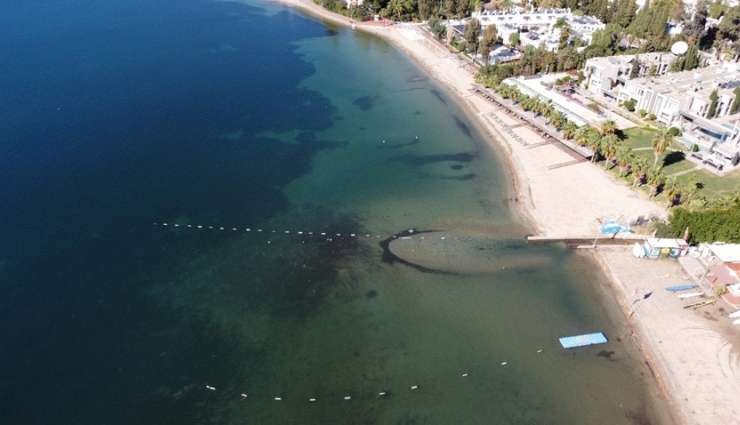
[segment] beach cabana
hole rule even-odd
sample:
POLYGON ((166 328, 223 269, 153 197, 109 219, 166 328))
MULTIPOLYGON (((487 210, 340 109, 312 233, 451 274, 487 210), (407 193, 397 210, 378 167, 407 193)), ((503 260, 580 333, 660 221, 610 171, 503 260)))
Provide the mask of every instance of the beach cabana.
POLYGON ((648 238, 643 245, 643 249, 646 257, 656 259, 654 258, 668 257, 675 258, 687 254, 689 247, 685 240, 676 238, 648 238))

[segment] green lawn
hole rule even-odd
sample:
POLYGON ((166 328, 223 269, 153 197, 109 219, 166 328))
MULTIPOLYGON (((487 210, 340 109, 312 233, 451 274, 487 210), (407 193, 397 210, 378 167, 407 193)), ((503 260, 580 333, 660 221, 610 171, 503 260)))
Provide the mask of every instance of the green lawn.
MULTIPOLYGON (((669 178, 676 173, 687 172, 676 177, 678 183, 687 183, 692 179, 702 184, 703 187, 698 194, 704 196, 708 199, 715 199, 727 194, 740 192, 740 171, 721 177, 701 169, 689 171, 697 166, 693 163, 680 157, 680 153, 686 149, 676 141, 669 151, 661 156, 659 160, 664 162, 664 173, 669 178)), ((651 128, 635 128, 624 130, 625 139, 621 142, 632 148, 634 154, 644 158, 652 163, 654 159, 651 142, 656 130, 651 128)))
POLYGON ((651 142, 656 132, 656 130, 649 128, 633 127, 623 131, 625 138, 622 142, 634 149, 639 148, 651 147, 651 142))
POLYGON ((704 170, 697 170, 677 177, 677 181, 683 183, 687 182, 692 178, 703 184, 704 187, 700 190, 699 194, 705 196, 709 199, 716 199, 728 194, 737 193, 740 189, 740 170, 734 172, 730 174, 721 177, 704 170))
MULTIPOLYGON (((654 161, 654 155, 652 149, 652 140, 657 130, 650 128, 641 128, 636 127, 624 130, 625 139, 621 142, 633 149, 634 154, 644 158, 651 163, 654 161)), ((678 142, 674 142, 670 150, 662 155, 658 162, 663 161, 665 174, 668 176, 695 168, 694 164, 682 158, 683 147, 678 142)))

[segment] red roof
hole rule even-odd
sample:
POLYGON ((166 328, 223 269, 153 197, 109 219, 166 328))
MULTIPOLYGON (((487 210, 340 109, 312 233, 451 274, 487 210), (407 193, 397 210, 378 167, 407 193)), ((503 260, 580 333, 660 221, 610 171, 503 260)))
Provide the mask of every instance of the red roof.
POLYGON ((740 264, 734 264, 733 267, 725 263, 721 263, 714 266, 712 266, 706 276, 706 280, 714 286, 722 286, 740 283, 740 264))

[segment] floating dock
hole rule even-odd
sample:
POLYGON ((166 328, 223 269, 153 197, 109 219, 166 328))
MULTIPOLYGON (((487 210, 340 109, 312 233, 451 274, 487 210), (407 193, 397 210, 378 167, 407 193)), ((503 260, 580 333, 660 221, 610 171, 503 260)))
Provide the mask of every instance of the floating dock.
POLYGON ((593 333, 559 338, 559 342, 563 348, 567 349, 607 343, 608 341, 605 335, 601 332, 593 333))

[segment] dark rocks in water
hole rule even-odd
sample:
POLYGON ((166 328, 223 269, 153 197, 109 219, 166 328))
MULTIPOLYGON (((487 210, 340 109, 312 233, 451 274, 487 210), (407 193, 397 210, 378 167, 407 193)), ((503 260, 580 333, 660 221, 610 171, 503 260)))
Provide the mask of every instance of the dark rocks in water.
POLYGON ((443 180, 454 180, 465 181, 474 179, 477 175, 474 173, 470 173, 466 174, 457 176, 440 176, 439 178, 443 180))
POLYGON ((398 149, 415 145, 421 143, 421 139, 415 138, 417 139, 412 140, 408 142, 396 143, 384 143, 379 145, 378 148, 381 149, 398 149))
POLYGON ((461 162, 465 163, 473 161, 476 158, 477 154, 473 152, 459 152, 461 153, 445 154, 439 154, 417 155, 408 154, 399 156, 393 159, 395 161, 401 162, 408 165, 417 166, 422 166, 428 164, 440 162, 461 162))
POLYGON ((615 353, 614 351, 604 350, 602 350, 597 353, 598 358, 599 357, 602 357, 607 359, 611 361, 615 361, 613 357, 615 353))
POLYGON ((453 170, 460 170, 464 168, 464 166, 459 164, 454 164, 456 165, 452 165, 449 167, 453 170))
POLYGON ((370 289, 372 290, 368 290, 365 295, 366 298, 371 299, 375 298, 378 296, 378 292, 376 290, 370 289))
POLYGON ((376 96, 364 96, 356 98, 352 103, 354 105, 359 107, 362 111, 366 111, 371 109, 379 99, 379 96, 375 95, 376 96))

